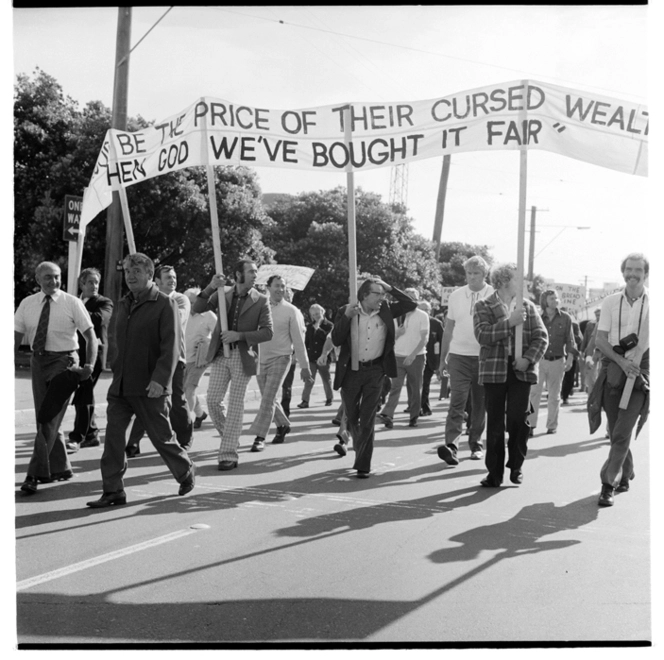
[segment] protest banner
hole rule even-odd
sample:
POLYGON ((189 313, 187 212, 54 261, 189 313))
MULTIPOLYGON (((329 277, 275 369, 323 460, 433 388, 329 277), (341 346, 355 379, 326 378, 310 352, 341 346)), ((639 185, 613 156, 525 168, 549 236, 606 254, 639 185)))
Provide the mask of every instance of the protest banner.
POLYGON ((266 285, 269 278, 273 275, 279 275, 284 279, 287 286, 295 290, 303 291, 316 269, 307 267, 281 264, 264 264, 259 267, 255 284, 266 285))
POLYGON ((463 152, 487 150, 520 150, 541 149, 623 172, 646 176, 649 122, 647 106, 536 81, 525 80, 491 85, 426 101, 348 103, 305 109, 274 110, 204 96, 182 111, 141 131, 131 132, 112 129, 107 132, 85 197, 81 221, 84 225, 110 204, 111 192, 181 168, 204 165, 274 166, 324 171, 353 172, 463 152))
POLYGON ((557 291, 560 299, 560 307, 563 307, 570 311, 581 311, 585 306, 586 302, 585 298, 586 292, 584 286, 580 286, 560 283, 555 283, 552 288, 557 291))

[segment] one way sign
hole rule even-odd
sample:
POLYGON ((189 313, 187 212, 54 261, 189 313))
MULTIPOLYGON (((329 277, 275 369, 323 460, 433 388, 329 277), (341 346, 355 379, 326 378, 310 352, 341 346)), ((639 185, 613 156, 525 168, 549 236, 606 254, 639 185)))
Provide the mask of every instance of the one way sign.
POLYGON ((79 196, 65 195, 65 201, 64 224, 64 240, 71 241, 77 241, 79 231, 83 197, 79 196))

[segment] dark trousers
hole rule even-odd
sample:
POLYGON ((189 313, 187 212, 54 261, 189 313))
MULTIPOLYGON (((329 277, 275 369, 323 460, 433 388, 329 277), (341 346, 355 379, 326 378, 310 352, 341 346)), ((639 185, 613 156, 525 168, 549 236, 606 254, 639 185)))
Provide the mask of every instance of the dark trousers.
POLYGON ((568 371, 564 373, 561 388, 561 397, 565 402, 573 392, 575 380, 578 369, 578 361, 574 357, 572 367, 568 371))
POLYGON ((75 409, 75 414, 74 429, 69 434, 69 440, 79 443, 83 441, 97 438, 99 433, 96 423, 94 410, 95 406, 94 392, 94 388, 102 371, 102 352, 100 347, 90 378, 80 383, 74 395, 72 403, 75 409))
MULTIPOLYGON (((170 422, 175 433, 179 444, 186 449, 190 449, 192 444, 193 434, 193 423, 191 419, 191 413, 186 398, 184 390, 184 385, 185 363, 178 361, 172 380, 172 389, 170 415, 170 422)), ((147 429, 144 428, 137 417, 131 429, 128 445, 133 446, 137 446, 147 429)))
POLYGON ((104 493, 111 493, 123 490, 123 478, 127 468, 125 449, 126 432, 132 417, 136 416, 137 420, 145 430, 158 453, 176 480, 180 483, 187 477, 193 465, 185 449, 179 445, 169 419, 170 399, 169 395, 153 398, 145 396, 115 396, 108 394, 107 423, 105 436, 104 449, 101 460, 101 469, 104 493))
POLYGON ((290 415, 290 406, 292 395, 292 386, 294 381, 294 377, 296 364, 293 362, 286 376, 282 385, 282 394, 281 405, 284 412, 288 418, 290 415))
POLYGON ((423 378, 421 400, 421 412, 429 414, 431 411, 429 396, 430 396, 430 384, 435 371, 429 367, 428 363, 425 363, 423 378))
POLYGON ((517 379, 510 358, 506 383, 484 384, 487 419, 487 433, 485 463, 491 480, 496 484, 502 483, 505 465, 505 435, 507 431, 507 451, 508 455, 507 466, 510 470, 520 470, 526 457, 529 430, 527 419, 530 409, 529 401, 531 384, 517 379))
POLYGON ((360 471, 369 472, 371 467, 371 460, 373 451, 375 418, 379 404, 384 378, 384 371, 381 363, 367 368, 361 368, 357 371, 353 371, 349 368, 344 377, 341 388, 342 399, 347 418, 348 428, 352 438, 355 451, 355 458, 353 469, 360 471))
MULTIPOLYGON (((37 423, 37 431, 32 456, 27 469, 27 475, 32 477, 48 479, 52 475, 71 471, 71 465, 67 454, 64 436, 60 429, 61 424, 67 409, 69 400, 67 398, 58 414, 47 423, 37 423)), ((57 375, 79 361, 74 351, 70 353, 52 354, 41 356, 33 355, 31 359, 31 370, 33 397, 36 415, 38 414, 47 392, 49 382, 57 375)))
POLYGON ((626 409, 620 409, 619 405, 622 394, 622 388, 612 388, 606 383, 603 394, 603 407, 607 416, 610 444, 609 456, 601 469, 600 476, 602 483, 614 487, 618 485, 620 481, 628 482, 634 475, 634 468, 633 459, 630 447, 633 432, 644 403, 646 394, 642 391, 633 390, 626 409))

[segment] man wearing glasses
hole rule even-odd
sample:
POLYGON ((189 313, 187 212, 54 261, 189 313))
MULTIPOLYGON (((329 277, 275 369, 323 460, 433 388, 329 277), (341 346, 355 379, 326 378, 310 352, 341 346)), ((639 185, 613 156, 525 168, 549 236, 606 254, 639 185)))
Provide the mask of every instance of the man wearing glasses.
MULTIPOLYGON (((417 303, 405 293, 377 278, 369 278, 362 283, 357 293, 358 303, 343 306, 338 312, 332 335, 334 345, 340 347, 340 355, 335 374, 334 389, 340 390, 356 455, 353 469, 357 470, 358 478, 369 478, 373 448, 375 419, 385 375, 392 378, 397 377, 397 365, 394 351, 395 337, 394 319, 416 309, 417 303), (358 338, 359 368, 355 372, 351 366, 351 321, 358 316, 358 338), (389 292, 396 302, 388 303, 384 300, 389 292)), ((347 454, 346 443, 341 439, 333 448, 341 457, 347 454)))

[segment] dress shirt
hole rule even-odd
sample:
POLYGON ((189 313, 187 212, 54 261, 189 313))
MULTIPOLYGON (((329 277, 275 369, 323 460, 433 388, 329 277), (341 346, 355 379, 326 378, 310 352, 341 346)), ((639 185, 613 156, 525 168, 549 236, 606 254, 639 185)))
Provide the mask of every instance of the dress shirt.
POLYGON ((211 311, 207 311, 202 313, 191 313, 186 327, 185 336, 185 348, 186 362, 195 362, 198 346, 203 342, 208 340, 216 325, 217 317, 215 313, 211 311))
POLYGON ((473 320, 474 316, 474 308, 477 301, 486 298, 494 292, 493 286, 487 284, 478 292, 472 292, 467 284, 451 293, 448 302, 448 319, 454 321, 454 329, 449 349, 449 353, 466 356, 479 356, 480 350, 480 345, 475 336, 473 320))
POLYGON ((382 356, 384 351, 385 341, 387 332, 385 324, 379 315, 379 309, 369 313, 365 312, 360 304, 359 325, 359 339, 358 343, 359 353, 359 361, 364 362, 373 360, 382 356))
POLYGON ((272 339, 261 344, 260 351, 260 362, 265 363, 276 357, 292 355, 293 351, 301 368, 309 368, 309 363, 304 343, 304 336, 305 332, 304 319, 295 306, 283 300, 278 303, 270 303, 273 328, 273 335, 272 339))
MULTIPOLYGON (((94 327, 89 314, 81 300, 77 297, 58 290, 51 296, 49 320, 45 350, 51 352, 61 352, 78 350, 77 330, 83 333, 94 327)), ((43 305, 45 294, 41 291, 24 299, 20 304, 15 314, 14 321, 14 330, 24 334, 26 340, 32 347, 43 305)))
POLYGON ((573 330, 573 324, 571 316, 567 313, 556 308, 552 319, 544 310, 541 316, 549 337, 549 344, 545 354, 544 358, 560 358, 578 354, 575 345, 573 330))

